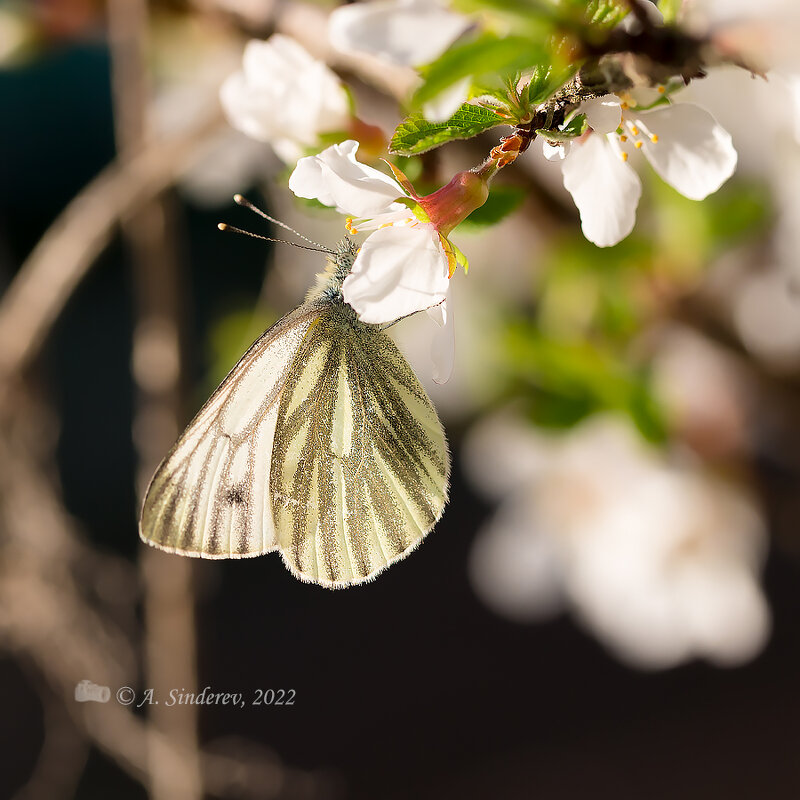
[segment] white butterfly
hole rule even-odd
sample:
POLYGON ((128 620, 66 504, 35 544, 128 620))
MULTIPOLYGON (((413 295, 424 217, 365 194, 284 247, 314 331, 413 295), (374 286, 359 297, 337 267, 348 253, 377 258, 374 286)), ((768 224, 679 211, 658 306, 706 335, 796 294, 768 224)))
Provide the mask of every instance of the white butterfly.
POLYGON ((345 238, 303 305, 272 326, 253 344, 192 421, 156 471, 145 496, 140 523, 141 539, 168 552, 211 558, 240 558, 278 550, 289 569, 300 579, 340 588, 366 581, 413 550, 441 517, 447 497, 450 462, 444 431, 433 406, 404 357, 380 327, 361 322, 342 298, 341 285, 351 267, 358 248, 345 238))

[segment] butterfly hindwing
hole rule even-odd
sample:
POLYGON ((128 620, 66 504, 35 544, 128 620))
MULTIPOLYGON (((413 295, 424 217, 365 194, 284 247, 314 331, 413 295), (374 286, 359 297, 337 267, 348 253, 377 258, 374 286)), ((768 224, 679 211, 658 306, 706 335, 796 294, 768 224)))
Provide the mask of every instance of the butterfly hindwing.
POLYGON ((275 549, 277 542, 269 494, 270 462, 280 397, 294 357, 308 329, 320 312, 319 307, 306 304, 283 318, 259 338, 236 365, 189 425, 157 470, 146 493, 140 524, 140 535, 146 542, 171 552, 214 558, 254 556, 275 549))
POLYGON ((311 323, 293 361, 279 402, 270 473, 270 494, 280 550, 288 566, 298 577, 330 586, 345 586, 365 581, 415 548, 440 517, 447 497, 449 458, 444 432, 434 408, 408 364, 389 337, 376 327, 360 322, 348 305, 332 303, 311 323))

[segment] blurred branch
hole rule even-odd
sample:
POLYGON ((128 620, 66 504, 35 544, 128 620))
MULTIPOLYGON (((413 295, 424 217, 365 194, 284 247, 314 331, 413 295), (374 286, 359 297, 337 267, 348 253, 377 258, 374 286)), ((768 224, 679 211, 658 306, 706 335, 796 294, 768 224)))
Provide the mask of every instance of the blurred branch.
MULTIPOLYGON (((173 442, 183 421, 182 359, 181 332, 185 315, 180 266, 167 196, 156 193, 135 215, 123 222, 123 233, 131 255, 135 301, 132 358, 136 397, 133 428, 138 457, 137 496, 141 502, 150 476, 173 442)), ((148 686, 165 693, 177 688, 194 694, 197 685, 194 602, 191 561, 142 548, 140 566, 143 576, 145 624, 145 661, 148 686)), ((114 116, 117 150, 123 158, 141 152, 149 138, 147 121, 150 95, 146 59, 148 31, 147 0, 111 0, 108 5, 108 18, 114 116)), ((198 711, 194 704, 154 704, 147 707, 150 729, 146 783, 153 800, 200 800, 203 791, 197 733, 198 711), (179 762, 165 753, 160 734, 168 738, 183 757, 179 762)))
POLYGON ((49 330, 74 290, 112 237, 120 220, 129 217, 151 198, 175 182, 194 163, 206 142, 224 126, 220 115, 205 120, 181 136, 169 141, 150 143, 135 157, 115 161, 74 198, 44 235, 22 266, 0 301, 0 384, 24 370, 37 354, 49 330))

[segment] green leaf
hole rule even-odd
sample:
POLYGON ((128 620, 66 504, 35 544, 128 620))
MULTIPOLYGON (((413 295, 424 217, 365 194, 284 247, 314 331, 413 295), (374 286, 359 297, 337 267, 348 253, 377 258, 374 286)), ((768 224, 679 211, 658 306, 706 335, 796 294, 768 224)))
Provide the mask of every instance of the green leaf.
POLYGON ((458 228, 459 233, 463 232, 468 233, 476 232, 499 222, 518 208, 524 200, 526 193, 524 189, 514 186, 493 186, 489 196, 484 205, 474 211, 458 228))
POLYGON ((551 65, 540 65, 535 67, 530 78, 530 82, 527 88, 527 102, 530 108, 534 108, 547 100, 570 76, 560 71, 557 74, 551 65))
POLYGON ((592 24, 607 28, 612 27, 620 22, 629 12, 629 6, 625 3, 616 2, 616 0, 591 0, 586 5, 586 18, 592 24))
POLYGON ((584 114, 578 114, 571 118, 568 123, 558 130, 537 129, 536 134, 550 141, 561 142, 570 141, 583 133, 586 128, 586 119, 584 114))
POLYGON ((677 22, 679 17, 682 5, 682 0, 659 0, 658 4, 658 9, 663 15, 665 24, 673 24, 677 22))
POLYGON ((464 103, 449 120, 439 123, 432 123, 424 119, 421 114, 412 115, 399 125, 392 138, 390 145, 390 153, 408 156, 420 154, 450 141, 471 138, 484 131, 499 125, 509 125, 509 120, 492 110, 481 106, 464 103))
POLYGON ((413 107, 418 108, 460 80, 472 76, 479 78, 485 75, 511 75, 543 61, 545 53, 542 44, 526 37, 518 36, 499 37, 490 33, 484 33, 471 40, 456 45, 448 50, 435 61, 422 70, 425 82, 417 91, 412 99, 413 107))

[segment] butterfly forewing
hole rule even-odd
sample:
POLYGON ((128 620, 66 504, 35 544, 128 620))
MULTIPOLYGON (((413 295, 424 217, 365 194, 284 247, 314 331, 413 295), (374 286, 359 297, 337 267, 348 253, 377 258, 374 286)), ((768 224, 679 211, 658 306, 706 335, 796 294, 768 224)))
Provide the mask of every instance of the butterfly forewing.
POLYGON ((172 552, 205 557, 240 557, 257 555, 275 549, 277 542, 269 492, 271 455, 281 393, 293 360, 309 327, 320 313, 320 307, 306 304, 280 320, 254 343, 203 407, 156 471, 146 494, 140 524, 140 536, 149 543, 172 552))
POLYGON ((365 581, 415 548, 440 517, 447 497, 449 458, 444 433, 433 406, 403 356, 385 333, 358 320, 348 305, 337 303, 329 304, 310 325, 294 359, 279 402, 270 473, 270 491, 280 550, 286 563, 298 577, 330 586, 344 586, 365 581))

